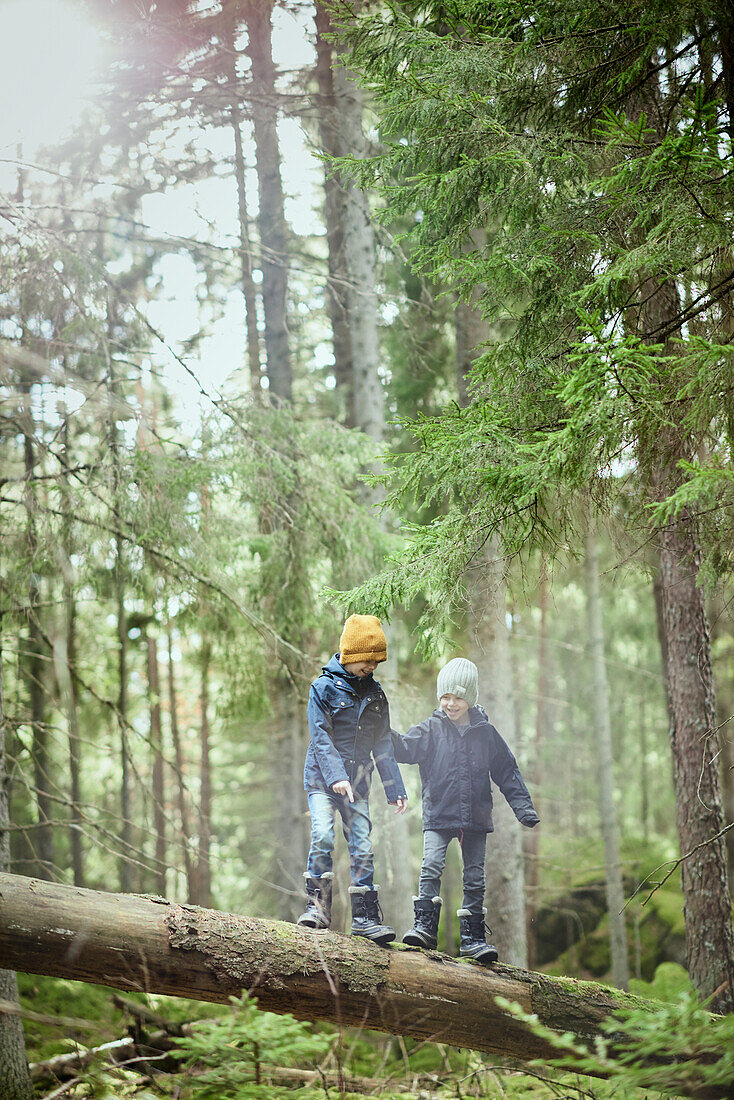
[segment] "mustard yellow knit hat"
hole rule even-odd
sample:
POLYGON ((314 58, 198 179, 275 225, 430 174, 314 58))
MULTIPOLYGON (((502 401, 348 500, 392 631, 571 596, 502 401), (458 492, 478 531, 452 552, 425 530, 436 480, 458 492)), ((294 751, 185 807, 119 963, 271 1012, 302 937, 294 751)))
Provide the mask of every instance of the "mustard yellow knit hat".
POLYGON ((373 660, 379 663, 387 659, 387 642, 379 618, 369 615, 358 615, 354 614, 347 619, 342 632, 339 644, 340 648, 339 655, 341 664, 353 663, 373 660))

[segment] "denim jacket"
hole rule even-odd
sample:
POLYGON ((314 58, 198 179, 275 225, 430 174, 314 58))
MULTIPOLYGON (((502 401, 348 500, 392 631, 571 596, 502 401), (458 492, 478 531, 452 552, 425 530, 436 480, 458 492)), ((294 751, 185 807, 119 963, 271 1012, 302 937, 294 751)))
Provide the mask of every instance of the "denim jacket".
POLYGON ((311 686, 307 712, 310 736, 304 767, 304 788, 308 791, 320 790, 329 791, 338 781, 349 780, 356 798, 367 799, 369 795, 371 774, 376 763, 389 804, 406 797, 405 787, 396 762, 391 738, 388 701, 380 685, 370 676, 360 681, 346 672, 335 655, 323 669, 322 674, 311 686))

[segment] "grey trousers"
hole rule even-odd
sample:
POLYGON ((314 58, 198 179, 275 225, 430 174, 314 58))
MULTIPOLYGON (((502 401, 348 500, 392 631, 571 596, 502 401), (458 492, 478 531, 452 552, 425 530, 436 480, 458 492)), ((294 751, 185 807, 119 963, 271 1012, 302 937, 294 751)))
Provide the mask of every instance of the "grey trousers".
POLYGON ((477 914, 482 913, 485 890, 484 864, 486 847, 486 833, 470 831, 458 833, 454 830, 424 830, 424 850, 419 882, 419 898, 428 899, 440 895, 441 878, 445 864, 447 848, 452 838, 456 837, 459 842, 462 854, 463 868, 463 908, 477 914))

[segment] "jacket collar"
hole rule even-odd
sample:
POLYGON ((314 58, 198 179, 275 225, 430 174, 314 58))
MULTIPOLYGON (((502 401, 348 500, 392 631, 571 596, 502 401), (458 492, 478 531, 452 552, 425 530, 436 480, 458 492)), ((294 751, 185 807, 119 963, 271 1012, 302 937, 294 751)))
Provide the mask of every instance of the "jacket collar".
POLYGON ((342 680, 345 686, 358 694, 363 693, 367 690, 380 690, 380 685, 371 674, 367 677, 358 677, 345 671, 335 654, 322 669, 324 674, 337 681, 342 680))
POLYGON ((440 707, 435 709, 432 716, 448 723, 461 732, 466 732, 468 728, 484 725, 489 725, 489 719, 484 709, 481 705, 477 705, 469 709, 469 726, 462 727, 455 724, 440 707))

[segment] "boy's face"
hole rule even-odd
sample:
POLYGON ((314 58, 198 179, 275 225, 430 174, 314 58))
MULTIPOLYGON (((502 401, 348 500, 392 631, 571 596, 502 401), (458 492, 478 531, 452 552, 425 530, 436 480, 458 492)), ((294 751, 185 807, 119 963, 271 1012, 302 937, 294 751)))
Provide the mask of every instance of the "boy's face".
POLYGON ((459 721, 467 715, 469 707, 468 704, 464 699, 452 694, 448 693, 441 696, 439 702, 441 708, 452 721, 459 721))
POLYGON ((360 678, 364 678, 373 673, 379 662, 372 660, 361 661, 343 664, 345 671, 360 678))

